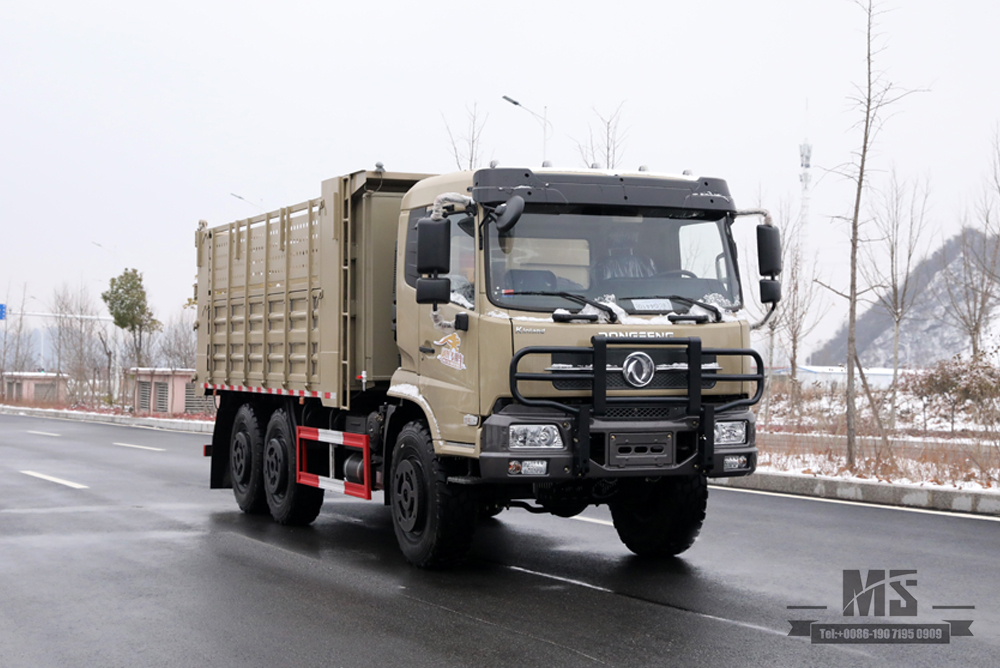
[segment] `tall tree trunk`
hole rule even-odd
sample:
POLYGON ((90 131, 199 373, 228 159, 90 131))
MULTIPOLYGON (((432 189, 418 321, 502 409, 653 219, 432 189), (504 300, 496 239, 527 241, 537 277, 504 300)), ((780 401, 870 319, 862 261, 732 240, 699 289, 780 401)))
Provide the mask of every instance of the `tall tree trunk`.
POLYGON ((774 355, 775 333, 774 327, 768 327, 769 334, 768 353, 767 367, 765 375, 765 400, 764 421, 765 427, 769 428, 770 424, 771 400, 771 393, 772 375, 774 355))
POLYGON ((791 341, 790 369, 791 391, 791 401, 795 417, 795 423, 796 427, 801 426, 801 395, 799 389, 799 381, 797 375, 797 371, 798 367, 797 362, 798 338, 794 336, 791 341))
POLYGON ((899 370, 899 345, 901 322, 899 318, 894 318, 893 346, 893 370, 892 383, 890 397, 889 432, 895 431, 895 425, 897 405, 898 372, 899 370))
POLYGON ((847 426, 847 463, 850 470, 855 470, 857 453, 857 424, 855 363, 860 363, 856 347, 858 285, 857 281, 860 213, 864 188, 867 157, 871 139, 874 105, 873 92, 872 51, 874 14, 872 3, 868 1, 866 11, 867 19, 866 42, 866 82, 864 98, 862 104, 864 110, 863 133, 857 177, 854 207, 851 223, 849 314, 847 351, 847 426))

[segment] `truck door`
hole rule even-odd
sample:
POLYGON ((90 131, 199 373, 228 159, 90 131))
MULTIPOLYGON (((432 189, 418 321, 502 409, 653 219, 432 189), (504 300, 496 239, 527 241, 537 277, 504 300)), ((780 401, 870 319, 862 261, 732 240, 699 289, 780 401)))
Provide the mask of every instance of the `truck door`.
POLYGON ((451 303, 437 306, 442 320, 455 321, 457 315, 463 313, 468 315, 468 330, 449 329, 443 330, 435 326, 432 320, 430 305, 419 305, 419 338, 420 354, 418 364, 421 393, 431 405, 443 438, 451 442, 471 445, 475 443, 479 411, 479 364, 478 335, 479 326, 477 308, 482 308, 482 304, 476 304, 476 262, 475 225, 465 220, 465 213, 456 213, 451 216, 451 269, 447 277, 451 282, 451 303))

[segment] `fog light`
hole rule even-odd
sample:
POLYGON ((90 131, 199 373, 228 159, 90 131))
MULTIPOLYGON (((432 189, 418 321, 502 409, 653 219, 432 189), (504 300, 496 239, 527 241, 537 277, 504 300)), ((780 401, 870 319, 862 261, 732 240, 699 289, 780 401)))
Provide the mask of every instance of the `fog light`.
POLYGON ((746 443, 747 435, 747 421, 730 421, 726 422, 715 422, 714 437, 716 445, 740 445, 746 443))
POLYGON ((509 447, 513 449, 520 448, 563 448, 563 442, 558 427, 550 424, 542 425, 510 425, 509 430, 509 447))
POLYGON ((547 460, 526 460, 522 462, 522 475, 546 475, 547 471, 547 460))
POLYGON ((511 460, 513 461, 509 461, 508 470, 508 475, 515 475, 520 474, 522 469, 520 461, 511 460))
POLYGON ((747 455, 731 455, 724 457, 724 471, 746 469, 748 465, 747 455))

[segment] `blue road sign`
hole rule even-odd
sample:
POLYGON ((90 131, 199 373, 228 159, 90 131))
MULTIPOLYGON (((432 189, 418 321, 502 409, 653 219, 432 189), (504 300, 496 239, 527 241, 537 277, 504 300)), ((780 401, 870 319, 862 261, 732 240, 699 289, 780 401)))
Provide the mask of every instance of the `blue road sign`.
POLYGON ((6 318, 6 305, 4 304, 0 304, 0 320, 5 320, 6 318))

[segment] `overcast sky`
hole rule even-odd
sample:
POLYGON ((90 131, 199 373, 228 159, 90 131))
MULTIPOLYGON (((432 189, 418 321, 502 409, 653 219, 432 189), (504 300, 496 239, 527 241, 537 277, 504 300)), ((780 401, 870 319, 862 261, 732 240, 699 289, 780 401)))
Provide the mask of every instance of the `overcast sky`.
MULTIPOLYGON (((194 279, 194 231, 199 218, 218 225, 259 212, 231 192, 270 209, 318 196, 322 179, 384 163, 389 170, 438 173, 455 167, 444 119, 459 133, 473 104, 487 117, 482 139, 486 155, 505 165, 539 165, 542 157, 542 129, 531 115, 501 100, 507 94, 552 121, 547 157, 557 165, 580 166, 577 141, 621 103, 626 139, 623 166, 725 177, 740 206, 799 207, 799 146, 807 136, 814 148, 808 240, 828 281, 845 286, 846 230, 834 217, 850 212, 851 184, 825 171, 849 161, 860 140, 850 96, 864 77, 864 14, 850 0, 544 2, 211 2, 59 2, 7 0, 0 23, 0 297, 27 287, 29 310, 43 310, 57 285, 86 285, 95 299, 126 266, 142 271, 156 315, 165 321, 186 301, 194 279)), ((882 5, 880 69, 901 88, 928 90, 897 103, 877 143, 875 184, 894 165, 902 178, 930 178, 934 228, 939 237, 954 233, 985 178, 992 135, 1000 118, 1000 89, 998 85, 1000 2, 909 0, 882 5)), ((815 341, 831 334, 843 309, 836 304, 815 341)))

